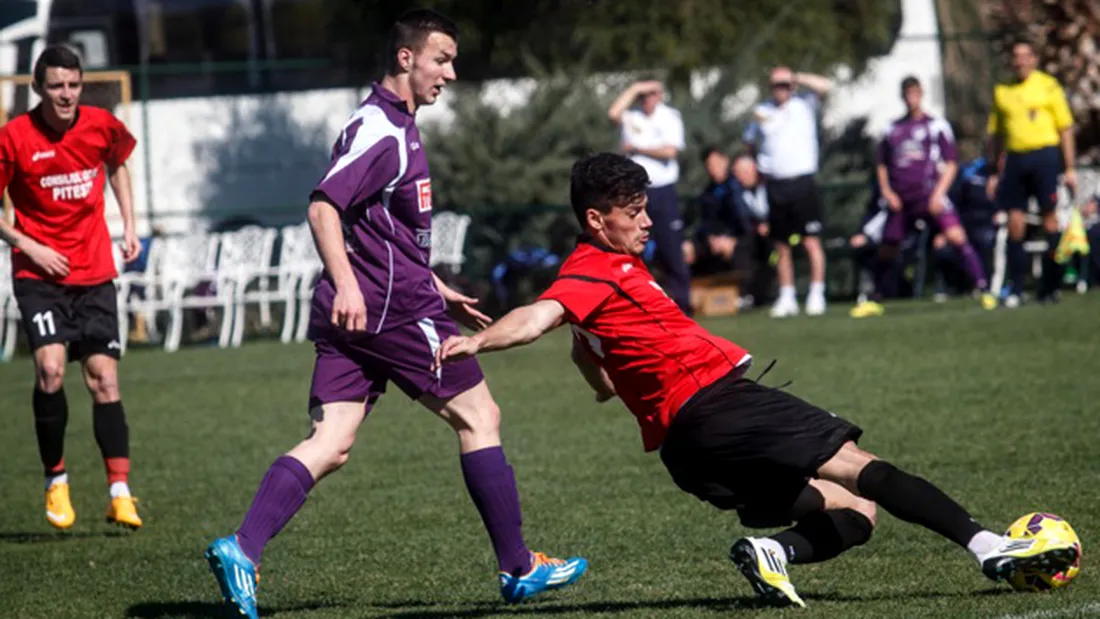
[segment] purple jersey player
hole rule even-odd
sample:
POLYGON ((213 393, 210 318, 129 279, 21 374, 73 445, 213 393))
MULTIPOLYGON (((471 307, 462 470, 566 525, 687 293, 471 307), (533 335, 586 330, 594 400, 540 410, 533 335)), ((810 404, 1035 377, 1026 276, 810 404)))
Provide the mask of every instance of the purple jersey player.
POLYGON ((875 289, 869 300, 856 306, 850 313, 854 317, 881 315, 885 310, 879 302, 896 283, 899 246, 912 231, 918 221, 922 221, 944 237, 959 253, 963 266, 975 287, 982 292, 982 305, 988 309, 996 307, 996 299, 988 293, 988 284, 982 263, 966 236, 957 213, 947 194, 957 172, 957 153, 951 126, 943 119, 929 114, 922 109, 923 89, 916 77, 906 77, 901 84, 902 96, 907 109, 906 115, 890 124, 878 145, 876 174, 881 194, 889 213, 883 232, 878 256, 874 266, 875 289))
POLYGON ((247 616, 256 617, 256 574, 264 546, 298 512, 313 484, 345 463, 362 421, 389 382, 448 422, 458 435, 463 473, 469 491, 487 529, 499 562, 501 594, 510 603, 574 582, 587 568, 584 558, 556 559, 528 551, 522 534, 520 505, 514 476, 501 447, 498 410, 475 360, 432 369, 437 348, 445 338, 459 334, 454 317, 476 329, 491 321, 474 307, 477 302, 445 286, 429 268, 432 202, 429 169, 414 118, 416 107, 433 103, 447 83, 455 79, 453 64, 457 51, 457 28, 449 19, 429 10, 412 10, 401 17, 391 30, 388 72, 348 120, 334 145, 330 166, 312 193, 308 219, 326 269, 314 293, 309 330, 316 354, 309 405, 313 428, 307 438, 271 465, 240 528, 231 536, 216 540, 207 550, 206 557, 228 603, 247 616))

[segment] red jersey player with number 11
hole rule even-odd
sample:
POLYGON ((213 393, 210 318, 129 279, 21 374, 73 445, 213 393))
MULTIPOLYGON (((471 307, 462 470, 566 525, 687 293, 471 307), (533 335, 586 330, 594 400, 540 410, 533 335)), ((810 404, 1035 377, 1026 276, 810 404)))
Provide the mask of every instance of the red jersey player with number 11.
POLYGON ((824 561, 870 539, 876 518, 876 503, 898 518, 926 527, 971 551, 988 577, 1001 581, 1025 566, 1055 573, 1077 560, 1077 547, 1059 542, 1008 540, 978 525, 961 506, 927 481, 900 470, 854 445, 863 432, 857 426, 783 391, 765 387, 743 376, 751 361, 746 350, 711 334, 683 314, 658 286, 641 259, 651 222, 646 212, 647 174, 641 166, 622 156, 604 153, 585 158, 572 167, 571 204, 585 233, 574 252, 565 260, 555 281, 536 303, 514 310, 487 329, 469 337, 450 336, 437 351, 437 364, 532 342, 546 332, 568 322, 574 330, 573 359, 601 402, 617 395, 637 419, 646 451, 660 450, 662 460, 678 487, 723 510, 736 510, 744 526, 758 529, 795 525, 770 537, 735 540, 729 556, 767 604, 805 606, 789 580, 786 565, 824 561))
POLYGON ((0 237, 11 245, 15 296, 34 357, 36 373, 33 406, 39 451, 46 478, 46 518, 54 528, 69 529, 75 521, 63 455, 68 408, 62 382, 67 360, 79 360, 93 403, 93 431, 106 465, 110 499, 106 513, 106 521, 135 529, 143 525, 128 487, 129 461, 128 428, 118 389, 117 364, 121 352, 116 292, 112 279, 118 276, 105 219, 105 181, 109 181, 119 204, 124 224, 124 259, 131 261, 138 256, 140 245, 134 231, 130 179, 125 163, 136 143, 125 126, 105 109, 79 105, 84 75, 79 57, 65 46, 51 46, 44 51, 35 63, 33 89, 43 100, 37 107, 0 127, 0 191, 7 187, 16 211, 14 227, 0 218, 0 237))

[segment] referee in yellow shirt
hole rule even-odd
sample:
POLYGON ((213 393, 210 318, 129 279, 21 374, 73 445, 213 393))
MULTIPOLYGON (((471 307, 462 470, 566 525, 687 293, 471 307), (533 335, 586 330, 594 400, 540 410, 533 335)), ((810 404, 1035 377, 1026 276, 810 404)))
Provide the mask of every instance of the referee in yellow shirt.
POLYGON ((1039 288, 1039 301, 1055 301, 1063 273, 1052 257, 1060 236, 1054 211, 1057 201, 1058 175, 1064 172, 1064 181, 1071 191, 1076 192, 1075 147, 1072 116, 1063 89, 1055 77, 1037 69, 1038 59, 1034 44, 1019 39, 1011 47, 1011 61, 1017 80, 995 86, 992 111, 988 123, 992 154, 991 162, 996 162, 996 173, 990 176, 987 190, 999 207, 1009 212, 1009 235, 1007 258, 1012 287, 1004 305, 1017 307, 1028 268, 1028 260, 1023 248, 1029 197, 1038 201, 1050 249, 1044 259, 1042 281, 1039 288))

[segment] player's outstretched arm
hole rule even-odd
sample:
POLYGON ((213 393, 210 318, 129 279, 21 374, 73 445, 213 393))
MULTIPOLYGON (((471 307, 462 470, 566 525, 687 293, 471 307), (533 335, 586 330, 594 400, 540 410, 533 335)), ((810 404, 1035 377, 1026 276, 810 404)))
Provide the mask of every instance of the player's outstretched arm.
POLYGON ((480 302, 475 298, 467 296, 449 287, 433 271, 432 276, 437 287, 447 304, 449 312, 453 318, 469 328, 475 330, 481 330, 493 322, 491 318, 473 306, 480 302))
POLYGON ((616 390, 605 370, 596 363, 591 354, 575 337, 573 341, 571 357, 573 362, 577 367, 586 381, 596 393, 596 401, 601 403, 615 397, 616 390))
POLYGON ((119 206, 124 229, 123 238, 123 259, 128 263, 138 258, 141 250, 141 244, 136 232, 134 221, 134 214, 132 202, 132 184, 128 167, 124 164, 108 170, 108 180, 119 206))
POLYGON ((449 361, 464 359, 480 353, 506 349, 530 343, 536 340, 545 333, 561 325, 564 318, 564 307, 555 301, 542 300, 513 310, 498 321, 484 330, 472 336, 451 336, 437 349, 436 360, 437 367, 449 361))
POLYGON ((345 328, 350 331, 362 331, 366 329, 366 311, 365 302, 347 255, 344 236, 339 213, 336 207, 323 198, 323 195, 318 197, 310 204, 308 217, 311 229, 318 251, 326 270, 333 279, 336 290, 331 319, 333 324, 345 328))

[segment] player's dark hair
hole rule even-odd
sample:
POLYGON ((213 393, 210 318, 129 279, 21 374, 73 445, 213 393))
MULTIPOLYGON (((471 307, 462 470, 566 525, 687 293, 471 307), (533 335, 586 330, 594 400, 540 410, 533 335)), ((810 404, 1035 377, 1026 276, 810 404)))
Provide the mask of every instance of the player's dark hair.
POLYGON ((583 229, 586 224, 586 210, 595 209, 602 213, 609 213, 614 205, 628 205, 639 200, 644 194, 649 183, 648 175, 643 167, 625 156, 605 152, 587 156, 574 164, 571 174, 570 198, 574 214, 583 229))
POLYGON ((426 39, 434 32, 443 33, 458 42, 458 26, 453 20, 438 12, 428 9, 410 9, 403 13, 396 21, 390 29, 387 49, 388 54, 387 63, 387 71, 392 75, 398 74, 400 68, 397 63, 397 54, 401 49, 406 48, 419 51, 425 43, 426 39))
POLYGON ((901 90, 903 94, 911 88, 916 87, 920 87, 921 84, 918 78, 911 75, 904 78, 901 83, 901 90))
POLYGON ((702 149, 701 157, 701 161, 705 163, 710 157, 710 156, 715 154, 724 155, 724 151, 718 147, 714 145, 709 145, 702 149))
POLYGON ((45 84, 47 68, 60 68, 76 70, 83 74, 82 62, 78 54, 70 48, 64 45, 56 44, 48 47, 42 52, 36 61, 33 72, 34 82, 39 85, 45 84))

